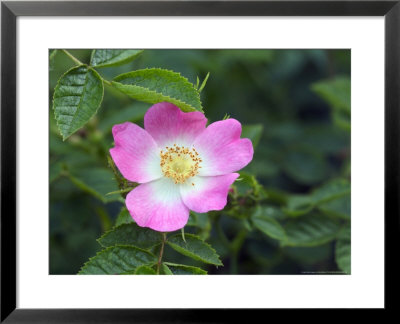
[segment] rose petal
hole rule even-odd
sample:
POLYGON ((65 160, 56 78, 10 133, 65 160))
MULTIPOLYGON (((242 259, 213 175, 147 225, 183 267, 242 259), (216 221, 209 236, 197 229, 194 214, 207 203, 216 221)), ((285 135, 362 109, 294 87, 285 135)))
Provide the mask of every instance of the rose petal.
POLYGON ((148 227, 157 231, 164 232, 175 231, 185 226, 188 220, 189 215, 189 211, 182 201, 179 190, 179 186, 175 185, 171 179, 167 178, 161 178, 161 179, 140 185, 131 191, 126 198, 126 206, 133 218, 140 227, 148 227))
POLYGON ((184 113, 177 107, 171 103, 163 102, 154 105, 149 109, 144 117, 144 127, 154 139, 160 148, 171 146, 175 143, 178 145, 187 147, 191 145, 196 137, 205 130, 207 120, 202 112, 192 112, 184 113))
POLYGON ((227 196, 230 187, 239 175, 238 173, 225 174, 227 175, 207 177, 196 176, 187 180, 186 183, 180 186, 181 197, 184 203, 189 209, 200 213, 204 213, 213 210, 220 210, 224 208, 227 202, 227 196))
POLYGON ((124 122, 126 123, 115 125, 112 129, 115 145, 110 151, 111 156, 122 175, 129 180, 135 182, 143 183, 157 179, 163 176, 163 175, 160 165, 160 156, 158 148, 152 137, 142 128, 130 122, 124 122))
POLYGON ((227 174, 241 169, 247 165, 252 160, 254 151, 250 139, 240 139, 241 129, 241 125, 236 119, 228 119, 210 124, 203 133, 198 136, 194 142, 193 145, 202 159, 201 168, 198 175, 203 176, 213 176, 227 174))

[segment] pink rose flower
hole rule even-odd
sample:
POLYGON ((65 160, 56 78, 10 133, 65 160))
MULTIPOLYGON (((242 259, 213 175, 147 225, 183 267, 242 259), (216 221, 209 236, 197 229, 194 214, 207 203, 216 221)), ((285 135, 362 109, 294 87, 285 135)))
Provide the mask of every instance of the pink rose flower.
POLYGON ((203 113, 199 112, 184 113, 177 106, 164 102, 153 105, 144 116, 144 129, 130 122, 115 125, 112 130, 116 147, 110 149, 110 153, 116 165, 124 177, 130 181, 140 183, 137 187, 130 191, 126 198, 126 206, 136 223, 142 227, 148 227, 156 231, 165 232, 177 230, 185 226, 188 220, 190 210, 201 213, 223 209, 227 202, 228 189, 240 174, 234 172, 244 167, 253 159, 253 146, 249 139, 241 139, 241 125, 235 118, 215 122, 206 127, 207 120, 203 113))

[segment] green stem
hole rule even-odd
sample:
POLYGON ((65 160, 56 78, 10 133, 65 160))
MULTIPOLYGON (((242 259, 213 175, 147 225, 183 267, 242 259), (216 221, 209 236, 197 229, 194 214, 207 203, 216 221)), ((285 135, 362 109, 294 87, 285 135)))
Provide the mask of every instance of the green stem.
POLYGON ((233 274, 237 274, 238 272, 238 254, 235 252, 234 251, 231 255, 230 260, 230 273, 233 274))
POLYGON ((236 236, 233 241, 231 247, 231 273, 233 274, 237 274, 238 272, 238 255, 241 248, 243 244, 248 232, 247 229, 243 228, 236 236))
POLYGON ((106 196, 111 195, 118 194, 127 193, 134 189, 134 187, 130 187, 128 188, 116 191, 110 192, 105 194, 106 196))
MULTIPOLYGON (((70 53, 68 51, 64 50, 62 50, 69 58, 79 65, 84 65, 84 63, 83 63, 70 53)), ((112 86, 112 83, 109 81, 105 79, 99 74, 99 75, 103 82, 110 86, 112 86)))
POLYGON ((108 163, 111 168, 118 183, 119 187, 121 190, 125 190, 128 186, 127 182, 124 178, 120 176, 112 159, 108 154, 107 157, 108 163))
POLYGON ((112 86, 112 83, 109 81, 105 79, 99 74, 104 83, 105 83, 110 86, 112 86))
POLYGON ((67 51, 63 49, 62 51, 72 60, 79 65, 84 65, 84 64, 70 53, 67 51))
POLYGON ((103 206, 100 206, 95 208, 97 214, 101 223, 102 229, 103 232, 108 231, 112 226, 112 221, 109 215, 106 210, 103 206))
POLYGON ((162 240, 159 256, 157 264, 157 274, 159 274, 160 270, 160 268, 162 260, 164 249, 165 244, 166 240, 166 233, 162 233, 162 240))
POLYGON ((221 215, 217 215, 217 216, 215 219, 216 230, 219 238, 220 238, 221 242, 228 251, 231 251, 232 248, 229 241, 224 232, 221 226, 220 221, 221 215))

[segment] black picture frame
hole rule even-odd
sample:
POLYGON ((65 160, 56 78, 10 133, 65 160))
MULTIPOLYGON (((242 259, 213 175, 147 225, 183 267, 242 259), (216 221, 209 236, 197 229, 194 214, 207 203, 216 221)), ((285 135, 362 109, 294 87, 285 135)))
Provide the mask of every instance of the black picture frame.
POLYGON ((230 322, 229 318, 235 318, 237 312, 250 312, 250 310, 214 310, 212 314, 199 310, 139 309, 16 309, 16 302, 16 188, 16 53, 16 20, 18 16, 384 16, 385 22, 385 310, 396 309, 394 296, 398 281, 398 269, 389 265, 398 254, 396 241, 399 236, 400 223, 399 218, 400 205, 399 185, 400 139, 399 135, 400 123, 400 0, 388 1, 262 1, 100 1, 73 1, 68 2, 50 1, 2 1, 1 6, 1 197, 1 322, 10 323, 81 323, 176 322, 230 322))

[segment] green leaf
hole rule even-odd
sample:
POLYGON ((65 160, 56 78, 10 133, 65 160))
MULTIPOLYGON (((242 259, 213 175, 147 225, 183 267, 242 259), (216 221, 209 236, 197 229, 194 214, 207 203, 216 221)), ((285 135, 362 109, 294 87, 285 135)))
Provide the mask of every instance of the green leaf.
POLYGON ((306 147, 297 147, 292 149, 288 150, 283 160, 283 167, 285 172, 293 179, 297 182, 302 184, 311 185, 315 184, 327 178, 329 171, 327 162, 324 157, 321 153, 313 149, 306 147))
POLYGON ((104 203, 112 201, 116 201, 120 200, 120 197, 116 195, 112 195, 106 196, 107 193, 118 190, 118 186, 113 178, 113 174, 109 169, 98 167, 94 167, 92 168, 84 168, 76 170, 72 170, 70 175, 70 179, 77 187, 99 199, 104 203))
POLYGON ((245 195, 249 193, 249 188, 253 192, 255 196, 259 196, 260 194, 264 195, 262 186, 259 184, 255 176, 249 173, 244 171, 240 171, 239 173, 240 175, 236 182, 234 183, 239 193, 245 195))
POLYGON ((204 229, 210 226, 209 222, 209 218, 207 213, 198 213, 191 211, 189 215, 189 219, 187 225, 185 226, 192 226, 197 227, 201 229, 204 229))
POLYGON ((345 111, 340 110, 336 110, 332 112, 332 117, 335 125, 336 125, 345 130, 350 131, 351 131, 351 118, 350 114, 345 112, 345 111))
POLYGON ((243 125, 242 127, 242 131, 241 138, 249 138, 252 142, 254 148, 257 146, 261 138, 263 131, 263 125, 261 124, 255 124, 253 125, 243 125))
POLYGON ((162 238, 160 233, 147 228, 140 227, 135 223, 131 223, 129 224, 123 224, 119 226, 114 228, 106 233, 97 240, 103 247, 107 247, 119 244, 126 245, 134 246, 145 249, 148 249, 162 242, 162 238))
POLYGON ((285 226, 286 235, 287 239, 281 244, 284 246, 315 246, 323 244, 333 240, 338 233, 340 228, 338 222, 325 216, 314 213, 290 220, 285 226))
POLYGON ((167 262, 162 263, 171 273, 167 273, 169 274, 178 275, 192 275, 196 274, 201 275, 206 275, 207 271, 197 267, 171 263, 167 262))
POLYGON ((170 270, 168 266, 163 263, 161 263, 160 272, 160 274, 165 275, 173 275, 172 271, 170 270))
POLYGON ((179 107, 182 111, 202 111, 199 93, 189 81, 178 73, 162 69, 153 68, 149 69, 139 70, 117 76, 112 83, 114 87, 131 97, 137 100, 153 104, 161 102, 169 102, 174 104, 179 107))
POLYGON ((338 77, 331 80, 327 80, 321 81, 312 85, 312 90, 316 93, 323 99, 331 105, 332 109, 332 117, 335 124, 344 129, 350 131, 351 127, 351 83, 350 78, 346 77, 338 77))
POLYGON ((350 78, 346 77, 338 77, 331 80, 326 80, 315 83, 312 86, 312 90, 316 93, 323 99, 331 105, 334 109, 338 109, 350 112, 351 96, 351 83, 350 78))
POLYGON ((94 67, 98 68, 101 67, 108 67, 122 65, 127 63, 133 60, 139 56, 144 50, 120 49, 98 49, 92 51, 91 62, 90 64, 94 67))
POLYGON ((292 195, 287 198, 287 206, 282 209, 287 215, 297 217, 309 213, 316 207, 321 211, 330 216, 346 218, 350 218, 350 189, 351 191, 350 182, 346 179, 335 179, 328 182, 316 189, 309 195, 292 195))
POLYGON ((285 230, 278 221, 268 215, 265 208, 258 206, 254 212, 251 217, 253 223, 255 227, 268 236, 275 239, 280 240, 286 240, 285 230))
POLYGON ((314 205, 311 197, 307 195, 293 195, 288 197, 287 202, 287 206, 281 209, 287 214, 287 215, 295 217, 303 215, 309 213, 314 207, 314 205))
POLYGON ((150 105, 146 103, 136 102, 126 107, 124 107, 117 110, 114 110, 99 121, 98 128, 102 131, 106 133, 110 132, 113 126, 127 121, 134 122, 138 122, 142 120, 144 116, 150 105))
POLYGON ((59 80, 55 88, 53 99, 53 109, 59 130, 64 140, 88 122, 96 113, 103 99, 104 88, 102 80, 98 73, 84 65, 73 68, 66 72, 59 80))
POLYGON ((54 70, 54 65, 55 57, 58 51, 57 49, 52 49, 54 50, 49 50, 49 69, 50 71, 54 70))
POLYGON ((332 258, 332 254, 333 254, 331 245, 332 244, 328 243, 326 244, 313 247, 284 247, 284 253, 297 262, 302 264, 313 265, 317 263, 321 263, 332 258))
POLYGON ((223 265, 218 255, 214 249, 208 244, 202 240, 198 237, 192 234, 186 234, 185 236, 186 242, 183 241, 181 236, 182 235, 178 234, 167 239, 167 244, 178 252, 195 260, 210 264, 219 265, 223 265))
POLYGON ((339 198, 350 193, 351 187, 350 182, 346 179, 335 179, 328 182, 313 191, 311 195, 311 198, 314 203, 317 204, 323 203, 331 200, 339 198))
POLYGON ((80 270, 78 274, 123 274, 134 270, 141 266, 146 265, 150 266, 157 262, 157 258, 149 252, 132 246, 122 246, 113 246, 98 252, 97 255, 89 259, 80 270))
POLYGON ((135 270, 135 274, 138 275, 155 275, 156 273, 156 271, 152 268, 148 266, 140 266, 135 270))
POLYGON ((204 88, 208 80, 210 73, 208 72, 200 87, 199 89, 198 87, 198 92, 201 93, 201 92, 204 88))
POLYGON ((121 209, 120 213, 119 213, 115 222, 115 227, 117 227, 124 224, 129 224, 134 222, 132 217, 127 209, 125 207, 121 209))
POLYGON ((63 163, 59 161, 58 162, 52 163, 50 163, 49 178, 49 182, 50 184, 54 181, 58 179, 63 173, 63 163))
POLYGON ((315 149, 325 154, 332 154, 343 155, 343 152, 348 149, 350 152, 350 134, 347 132, 343 132, 341 129, 330 123, 320 123, 322 124, 308 126, 304 128, 304 133, 298 137, 298 142, 301 144, 313 147, 315 149))
POLYGON ((186 244, 185 235, 184 228, 181 228, 182 241, 183 240, 186 244))
POLYGON ((323 203, 318 206, 318 209, 328 216, 338 217, 346 219, 350 219, 351 215, 351 198, 350 194, 347 194, 339 198, 323 203))
POLYGON ((349 274, 351 273, 351 230, 349 226, 342 229, 339 234, 335 249, 335 259, 338 266, 341 270, 349 274))

